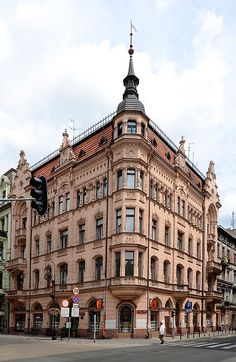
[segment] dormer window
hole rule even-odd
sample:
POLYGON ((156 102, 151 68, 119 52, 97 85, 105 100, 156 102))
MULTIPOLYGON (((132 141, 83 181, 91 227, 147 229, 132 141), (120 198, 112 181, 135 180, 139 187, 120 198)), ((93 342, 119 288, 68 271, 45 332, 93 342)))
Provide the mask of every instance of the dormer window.
POLYGON ((99 144, 101 146, 106 144, 107 143, 107 139, 103 136, 100 141, 99 144))
POLYGON ((128 120, 127 128, 127 132, 130 134, 136 134, 137 130, 137 125, 135 120, 128 120))
POLYGON ((85 154, 85 152, 82 148, 79 153, 79 157, 83 157, 85 154))
POLYGON ((119 122, 117 126, 117 136, 120 137, 122 135, 123 131, 123 122, 119 122))

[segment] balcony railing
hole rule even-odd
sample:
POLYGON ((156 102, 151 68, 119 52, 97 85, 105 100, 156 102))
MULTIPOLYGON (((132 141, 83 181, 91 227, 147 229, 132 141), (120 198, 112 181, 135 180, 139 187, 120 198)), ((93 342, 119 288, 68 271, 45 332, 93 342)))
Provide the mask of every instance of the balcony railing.
POLYGON ((222 268, 221 264, 213 260, 209 261, 207 261, 207 263, 206 268, 208 273, 216 274, 220 274, 222 272, 222 268))
POLYGON ((6 269, 9 270, 18 269, 22 269, 26 268, 27 264, 27 262, 26 258, 19 257, 17 258, 6 261, 6 269))

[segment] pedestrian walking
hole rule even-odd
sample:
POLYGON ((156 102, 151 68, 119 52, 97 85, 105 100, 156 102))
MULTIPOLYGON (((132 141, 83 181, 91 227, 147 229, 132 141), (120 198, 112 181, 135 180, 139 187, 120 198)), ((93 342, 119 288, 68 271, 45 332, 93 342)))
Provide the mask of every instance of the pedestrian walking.
POLYGON ((165 341, 164 342, 165 327, 163 323, 161 321, 159 331, 159 338, 161 342, 162 345, 165 341))

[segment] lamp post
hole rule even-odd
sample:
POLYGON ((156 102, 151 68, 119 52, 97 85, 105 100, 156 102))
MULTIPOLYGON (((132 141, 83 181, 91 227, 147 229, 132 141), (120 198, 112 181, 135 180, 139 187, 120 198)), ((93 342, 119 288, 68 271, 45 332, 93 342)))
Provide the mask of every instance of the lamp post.
POLYGON ((46 264, 45 269, 46 271, 44 276, 47 281, 51 283, 51 291, 50 296, 52 300, 52 302, 51 307, 49 311, 51 316, 52 316, 52 340, 56 340, 56 328, 55 324, 56 320, 56 316, 57 316, 59 312, 57 306, 56 302, 55 287, 55 265, 53 261, 49 261, 54 265, 54 275, 52 279, 52 272, 51 268, 50 263, 46 264))

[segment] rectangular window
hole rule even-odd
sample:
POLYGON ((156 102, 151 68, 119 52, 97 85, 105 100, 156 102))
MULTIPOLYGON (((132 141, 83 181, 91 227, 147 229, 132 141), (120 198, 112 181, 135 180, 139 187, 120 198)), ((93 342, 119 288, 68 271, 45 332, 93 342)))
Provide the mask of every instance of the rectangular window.
POLYGON ((95 280, 101 280, 102 268, 103 261, 102 257, 98 257, 95 261, 95 280))
POLYGON ((220 258, 220 243, 218 243, 217 246, 217 257, 220 258))
POLYGON ((51 234, 49 235, 47 235, 47 253, 51 253, 52 249, 52 238, 51 234))
POLYGON ((26 229, 27 223, 27 217, 23 217, 25 218, 22 218, 22 228, 25 229, 26 229))
POLYGON ((182 252, 183 250, 183 236, 184 234, 182 232, 178 231, 177 242, 177 249, 181 250, 182 252))
POLYGON ((83 190, 83 196, 82 194, 83 198, 82 199, 83 205, 87 204, 87 191, 85 187, 83 190))
POLYGON ((96 222, 96 240, 100 240, 103 236, 103 218, 99 218, 101 219, 97 219, 96 222))
POLYGON ((0 260, 3 260, 3 243, 4 242, 0 241, 0 260))
POLYGON ((121 252, 115 252, 115 277, 120 277, 120 272, 121 256, 121 252))
POLYGON ((79 244, 83 244, 85 241, 85 224, 81 224, 80 226, 79 224, 79 244))
POLYGON ((182 200, 182 216, 185 217, 185 202, 186 201, 182 200))
POLYGON ((40 243, 39 239, 36 239, 35 242, 35 255, 38 256, 39 256, 40 252, 40 243))
POLYGON ((140 177, 139 182, 140 180, 139 184, 139 188, 142 190, 144 190, 144 175, 143 171, 140 171, 140 177))
POLYGON ((200 242, 197 242, 197 258, 199 258, 200 260, 201 256, 201 246, 200 242))
POLYGON ((236 254, 234 254, 234 263, 236 266, 236 254))
POLYGON ((133 208, 126 208, 126 231, 129 232, 134 232, 135 218, 135 209, 133 208))
POLYGON ((132 251, 126 251, 125 254, 125 276, 133 276, 134 274, 134 252, 132 251))
POLYGON ((39 270, 35 271, 35 289, 38 289, 39 287, 39 271, 37 271, 39 270))
POLYGON ((117 136, 120 137, 122 135, 123 131, 123 124, 121 121, 119 124, 118 122, 117 129, 117 136))
POLYGON ((188 241, 188 253, 191 257, 193 253, 192 246, 192 238, 189 238, 188 241))
POLYGON ((143 210, 139 209, 139 233, 142 234, 143 232, 143 210))
POLYGON ((121 232, 121 228, 122 214, 121 209, 117 209, 119 210, 116 210, 116 233, 120 233, 121 232))
POLYGON ((141 136, 144 137, 145 133, 145 124, 143 123, 141 123, 141 136))
POLYGON ((127 188, 132 189, 136 188, 135 187, 135 170, 133 169, 128 169, 127 172, 127 188))
POLYGON ((108 183, 107 178, 104 178, 103 181, 103 195, 104 197, 107 196, 108 187, 108 183))
POLYGON ((66 211, 69 211, 70 209, 70 192, 66 193, 66 211))
POLYGON ((130 134, 136 134, 137 130, 137 128, 136 121, 134 120, 128 120, 127 125, 127 132, 130 134))
POLYGON ((79 283, 83 283, 84 281, 85 264, 85 263, 84 259, 83 261, 80 261, 79 264, 79 272, 78 281, 79 283))
POLYGON ((179 195, 177 198, 177 211, 179 215, 180 213, 180 200, 181 202, 179 195))
POLYGON ((96 184, 96 200, 99 199, 100 195, 101 186, 99 181, 97 181, 96 184))
POLYGON ((152 240, 157 240, 157 221, 153 219, 152 220, 152 240))
POLYGON ((77 208, 81 207, 80 206, 81 201, 81 197, 80 190, 78 190, 77 193, 77 208))
POLYGON ((170 240, 169 239, 170 227, 166 225, 165 226, 165 245, 169 245, 170 240))
POLYGON ((67 264, 63 264, 60 268, 60 282, 61 286, 66 286, 67 284, 67 275, 68 273, 67 264))
POLYGON ((68 244, 68 230, 66 229, 61 231, 60 232, 60 243, 61 249, 67 248, 68 244))
POLYGON ((117 172, 117 191, 121 190, 122 188, 122 170, 121 170, 117 172))
POLYGON ((139 252, 138 257, 138 277, 143 277, 143 253, 139 252))
POLYGON ((0 271, 0 289, 3 289, 3 273, 4 272, 0 271))
POLYGON ((156 259, 157 258, 153 257, 151 259, 151 267, 150 265, 151 271, 151 280, 157 280, 156 265, 156 259))
POLYGON ((62 214, 63 212, 63 196, 59 196, 59 209, 58 207, 59 211, 59 214, 62 214))

